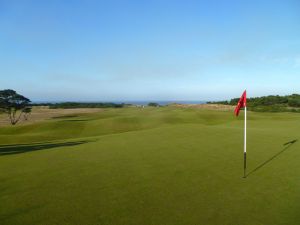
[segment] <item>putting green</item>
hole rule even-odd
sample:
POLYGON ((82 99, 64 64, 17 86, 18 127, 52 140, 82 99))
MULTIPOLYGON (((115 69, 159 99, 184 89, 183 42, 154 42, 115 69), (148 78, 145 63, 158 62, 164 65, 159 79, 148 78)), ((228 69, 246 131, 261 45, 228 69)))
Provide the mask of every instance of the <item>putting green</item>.
POLYGON ((39 224, 48 225, 61 224, 84 225, 102 225, 151 224, 155 225, 236 224, 240 225, 279 224, 300 224, 300 143, 283 144, 300 139, 300 114, 292 113, 249 113, 248 130, 248 177, 243 179, 243 117, 235 118, 232 112, 211 111, 196 109, 184 109, 168 107, 160 108, 139 108, 107 109, 100 113, 58 118, 30 125, 0 128, 0 224, 29 225, 39 224))

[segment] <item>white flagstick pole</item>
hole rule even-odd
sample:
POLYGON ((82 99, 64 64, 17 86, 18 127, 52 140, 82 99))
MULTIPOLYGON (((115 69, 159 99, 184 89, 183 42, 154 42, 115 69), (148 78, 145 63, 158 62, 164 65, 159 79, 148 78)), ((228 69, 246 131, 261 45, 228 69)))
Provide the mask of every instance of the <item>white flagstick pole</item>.
POLYGON ((245 107, 244 110, 245 114, 244 123, 244 178, 246 178, 246 165, 247 167, 246 158, 246 153, 247 153, 246 149, 247 145, 246 146, 247 142, 247 107, 245 107))

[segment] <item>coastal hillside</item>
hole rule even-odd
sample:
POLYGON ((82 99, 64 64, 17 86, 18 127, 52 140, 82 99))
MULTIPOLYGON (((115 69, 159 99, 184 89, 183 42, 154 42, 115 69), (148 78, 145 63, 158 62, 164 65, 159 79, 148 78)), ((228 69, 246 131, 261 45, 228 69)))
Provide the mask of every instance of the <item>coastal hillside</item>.
MULTIPOLYGON (((247 106, 249 110, 253 111, 257 111, 264 112, 264 111, 271 112, 300 112, 300 95, 298 94, 293 94, 291 95, 281 96, 277 95, 273 95, 258 97, 248 98, 247 101, 247 106)), ((235 106, 238 102, 239 98, 233 98, 233 99, 226 101, 208 102, 208 104, 213 104, 230 105, 235 106)))

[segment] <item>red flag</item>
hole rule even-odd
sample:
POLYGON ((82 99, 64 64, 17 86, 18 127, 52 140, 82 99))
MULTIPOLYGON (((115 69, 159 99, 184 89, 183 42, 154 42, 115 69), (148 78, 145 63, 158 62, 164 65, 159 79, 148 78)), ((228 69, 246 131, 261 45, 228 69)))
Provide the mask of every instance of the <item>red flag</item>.
POLYGON ((241 108, 245 108, 246 106, 247 99, 246 94, 246 90, 245 90, 240 99, 236 107, 234 112, 236 116, 238 116, 241 108))

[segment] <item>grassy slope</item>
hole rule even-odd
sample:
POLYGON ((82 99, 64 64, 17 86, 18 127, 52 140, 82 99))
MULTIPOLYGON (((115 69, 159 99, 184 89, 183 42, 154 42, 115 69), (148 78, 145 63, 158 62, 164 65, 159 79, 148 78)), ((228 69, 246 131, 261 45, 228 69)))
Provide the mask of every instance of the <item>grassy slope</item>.
POLYGON ((0 194, 0 224, 41 224, 45 225, 62 224, 115 224, 157 224, 246 224, 297 224, 300 220, 299 212, 300 208, 300 151, 298 142, 286 149, 283 143, 299 138, 300 118, 298 114, 282 113, 283 114, 249 113, 248 148, 249 172, 258 169, 250 174, 246 180, 242 178, 242 153, 243 125, 242 118, 234 118, 232 113, 191 109, 153 108, 145 109, 109 109, 97 114, 56 119, 52 121, 25 126, 0 128, 0 194), (264 162, 268 163, 259 168, 264 162))

